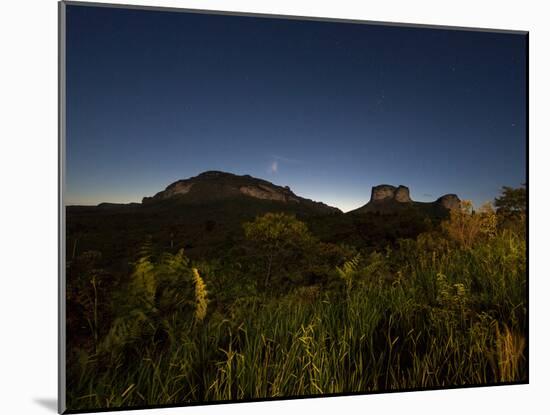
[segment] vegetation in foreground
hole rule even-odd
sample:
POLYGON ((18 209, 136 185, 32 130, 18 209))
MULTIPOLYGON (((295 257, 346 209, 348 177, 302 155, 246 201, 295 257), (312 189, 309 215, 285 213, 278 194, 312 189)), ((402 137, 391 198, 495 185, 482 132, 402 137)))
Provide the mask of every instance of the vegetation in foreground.
POLYGON ((145 244, 126 279, 114 279, 101 267, 101 253, 85 252, 71 262, 68 285, 68 406, 71 410, 259 398, 519 382, 527 380, 526 341, 527 318, 526 285, 525 198, 518 200, 514 189, 508 189, 496 202, 497 213, 489 205, 475 212, 467 201, 445 221, 413 239, 402 239, 385 249, 322 242, 311 234, 307 226, 291 215, 271 212, 243 225, 244 242, 225 251, 216 259, 190 260, 184 251, 158 253, 150 242, 145 244))

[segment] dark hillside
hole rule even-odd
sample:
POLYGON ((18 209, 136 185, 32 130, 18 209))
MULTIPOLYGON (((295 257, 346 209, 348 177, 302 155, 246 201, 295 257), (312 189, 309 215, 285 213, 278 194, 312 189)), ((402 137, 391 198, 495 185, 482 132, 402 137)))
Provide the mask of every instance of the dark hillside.
POLYGON ((183 247, 190 258, 207 258, 218 257, 240 243, 244 237, 242 224, 268 212, 280 212, 293 215, 307 224, 313 235, 325 242, 349 244, 353 246, 381 248, 402 238, 413 238, 448 216, 448 210, 441 198, 432 203, 423 203, 410 200, 407 188, 384 185, 374 187, 370 203, 344 215, 339 209, 298 196, 287 187, 278 186, 262 179, 209 170, 195 177, 175 182, 152 197, 145 197, 142 203, 119 204, 111 203, 102 203, 97 206, 67 206, 67 260, 87 251, 101 251, 104 265, 114 272, 125 272, 129 262, 133 261, 146 241, 158 252, 176 252, 183 247))

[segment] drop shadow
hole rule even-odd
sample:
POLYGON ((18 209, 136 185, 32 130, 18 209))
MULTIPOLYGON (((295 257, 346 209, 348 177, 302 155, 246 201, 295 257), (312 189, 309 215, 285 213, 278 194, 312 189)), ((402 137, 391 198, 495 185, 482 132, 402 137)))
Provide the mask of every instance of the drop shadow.
POLYGON ((53 398, 36 398, 35 397, 34 402, 43 407, 55 413, 57 413, 57 399, 53 398))

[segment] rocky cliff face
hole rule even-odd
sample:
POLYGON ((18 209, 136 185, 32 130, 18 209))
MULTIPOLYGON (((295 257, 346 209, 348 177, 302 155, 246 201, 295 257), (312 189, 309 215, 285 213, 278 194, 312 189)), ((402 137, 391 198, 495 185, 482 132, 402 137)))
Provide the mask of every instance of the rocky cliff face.
MULTIPOLYGON (((243 198, 242 200, 258 200, 279 203, 290 209, 305 210, 318 214, 342 213, 339 209, 298 196, 287 186, 279 186, 264 180, 247 175, 242 176, 219 171, 208 171, 191 178, 176 181, 153 196, 143 198, 142 204, 147 205, 165 201, 175 201, 186 204, 206 204, 225 200, 243 198)), ((432 202, 416 202, 411 199, 409 188, 402 185, 397 186, 382 184, 371 188, 371 200, 353 213, 372 212, 393 212, 411 207, 422 209, 429 209, 441 212, 458 208, 460 204, 460 200, 456 194, 447 194, 432 202)))
POLYGON ((435 200, 435 203, 445 208, 450 210, 457 209, 460 207, 460 200, 456 194, 447 194, 435 200))
POLYGON ((408 187, 401 185, 397 187, 390 185, 384 185, 373 186, 371 193, 371 202, 376 203, 376 202, 393 200, 400 203, 406 203, 412 201, 410 197, 408 187))
MULTIPOLYGON (((383 184, 384 185, 373 186, 371 192, 371 198, 369 203, 384 203, 388 202, 407 203, 412 203, 413 201, 410 197, 409 187, 401 185, 397 187, 391 185, 383 184)), ((434 203, 447 209, 457 209, 460 205, 460 200, 456 194, 446 194, 437 199, 434 203)))
POLYGON ((372 187, 370 201, 365 205, 354 211, 354 213, 373 212, 386 212, 388 213, 398 211, 408 207, 423 209, 430 209, 438 211, 442 211, 455 209, 460 206, 460 200, 456 194, 447 194, 439 198, 433 202, 416 202, 411 199, 408 187, 402 185, 396 186, 385 184, 372 187))
POLYGON ((191 178, 177 181, 171 184, 164 190, 151 197, 143 197, 143 205, 168 200, 178 200, 184 203, 192 203, 196 204, 213 202, 242 197, 278 202, 291 205, 297 205, 323 213, 337 213, 341 210, 322 203, 300 197, 293 193, 288 186, 279 186, 264 180, 247 175, 241 176, 218 171, 208 171, 191 178))
POLYGON ((163 198, 169 198, 176 195, 183 195, 188 193, 191 189, 193 185, 193 183, 185 182, 177 182, 167 187, 165 191, 158 194, 157 195, 163 198))
POLYGON ((394 197, 397 202, 404 203, 410 202, 412 201, 410 197, 409 190, 409 188, 405 186, 399 186, 396 190, 394 197))
POLYGON ((299 203, 299 199, 289 190, 291 189, 283 188, 283 189, 266 186, 266 185, 259 184, 257 185, 251 185, 243 186, 239 187, 239 191, 244 195, 260 199, 271 200, 286 202, 292 202, 299 203))

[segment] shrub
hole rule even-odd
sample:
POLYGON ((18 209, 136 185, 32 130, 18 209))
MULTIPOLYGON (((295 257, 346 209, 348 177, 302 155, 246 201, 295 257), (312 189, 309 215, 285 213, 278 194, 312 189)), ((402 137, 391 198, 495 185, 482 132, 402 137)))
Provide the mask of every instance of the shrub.
POLYGON ((254 250, 256 255, 264 264, 264 287, 269 287, 273 276, 281 277, 280 272, 289 265, 298 264, 303 258, 308 246, 314 241, 306 225, 293 216, 282 213, 268 213, 263 216, 256 218, 256 220, 243 225, 246 238, 254 244, 254 250))
POLYGON ((496 215, 490 204, 486 204, 482 206, 479 212, 475 212, 471 201, 465 200, 460 202, 460 208, 451 210, 450 215, 450 219, 442 222, 442 229, 448 236, 452 240, 456 242, 463 248, 470 248, 480 239, 494 236, 496 229, 496 215))

